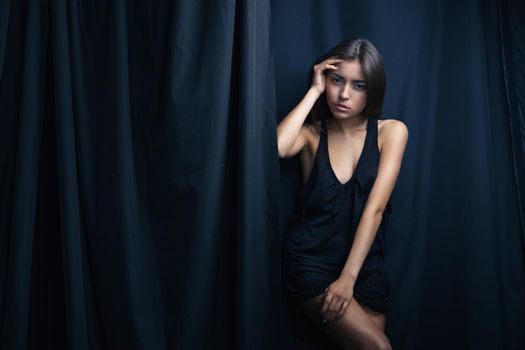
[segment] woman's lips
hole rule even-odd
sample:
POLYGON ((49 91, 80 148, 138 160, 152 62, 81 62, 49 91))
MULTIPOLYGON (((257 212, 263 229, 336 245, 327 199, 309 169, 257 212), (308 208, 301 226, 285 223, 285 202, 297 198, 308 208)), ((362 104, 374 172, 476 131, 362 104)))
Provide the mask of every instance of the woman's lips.
POLYGON ((335 103, 336 108, 342 111, 346 111, 350 109, 351 108, 342 105, 336 104, 335 103))

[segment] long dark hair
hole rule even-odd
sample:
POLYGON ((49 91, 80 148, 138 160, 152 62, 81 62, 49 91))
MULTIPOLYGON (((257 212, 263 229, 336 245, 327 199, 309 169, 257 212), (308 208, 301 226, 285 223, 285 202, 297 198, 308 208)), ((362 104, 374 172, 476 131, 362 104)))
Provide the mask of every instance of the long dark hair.
MULTIPOLYGON (((308 88, 311 86, 313 77, 313 66, 328 58, 333 57, 348 60, 352 60, 357 59, 361 66, 365 80, 367 97, 366 105, 363 111, 363 116, 367 118, 373 115, 380 117, 385 93, 386 83, 384 65, 383 60, 381 55, 374 45, 368 40, 364 38, 350 37, 343 40, 313 63, 310 69, 308 80, 308 88)), ((312 123, 327 117, 331 113, 326 102, 326 95, 324 91, 323 93, 317 100, 306 119, 306 123, 312 123)), ((324 71, 325 77, 329 70, 324 71)))

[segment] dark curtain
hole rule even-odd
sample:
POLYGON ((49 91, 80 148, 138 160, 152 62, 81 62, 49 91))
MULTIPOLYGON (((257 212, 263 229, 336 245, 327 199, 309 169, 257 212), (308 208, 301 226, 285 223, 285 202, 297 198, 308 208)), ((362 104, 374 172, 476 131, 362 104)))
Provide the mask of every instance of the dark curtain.
POLYGON ((278 180, 274 76, 269 42, 270 10, 267 1, 59 1, 2 1, 0 7, 1 200, 0 213, 0 299, 1 349, 269 349, 277 347, 279 298, 279 279, 278 180))
POLYGON ((290 308, 282 293, 280 241, 290 221, 300 177, 298 158, 278 162, 275 124, 290 111, 306 91, 306 78, 311 62, 345 36, 364 36, 373 41, 384 56, 387 72, 387 93, 382 117, 404 120, 411 133, 402 168, 392 199, 393 208, 387 265, 394 301, 387 319, 387 333, 395 349, 525 349, 524 249, 525 163, 524 80, 524 4, 516 1, 301 1, 132 1, 0 0, 0 349, 322 349, 336 347, 290 308))
MULTIPOLYGON (((386 333, 395 349, 525 349, 524 251, 523 210, 525 195, 524 157, 525 127, 523 113, 524 84, 525 22, 524 3, 508 1, 336 1, 330 2, 310 1, 294 2, 272 1, 272 37, 275 57, 278 118, 283 118, 304 95, 308 70, 315 59, 346 36, 363 36, 375 43, 386 61, 387 91, 382 117, 402 120, 409 127, 410 135, 400 175, 392 197, 391 231, 387 233, 388 255, 385 260, 393 294, 392 310, 387 316, 386 333)), ((281 339, 281 347, 288 349, 326 349, 330 344, 285 304, 283 308, 283 327, 286 331, 281 339)), ((294 194, 300 184, 300 171, 298 159, 281 161, 282 182, 280 228, 283 233, 290 223, 294 205, 294 194)))

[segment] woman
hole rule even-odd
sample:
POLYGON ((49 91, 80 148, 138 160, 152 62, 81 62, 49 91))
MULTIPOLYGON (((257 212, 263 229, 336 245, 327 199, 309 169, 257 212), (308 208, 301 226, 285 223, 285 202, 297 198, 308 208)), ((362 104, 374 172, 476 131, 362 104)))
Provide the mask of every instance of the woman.
POLYGON ((288 290, 307 315, 338 343, 349 349, 391 349, 391 344, 384 333, 385 314, 388 309, 390 291, 384 265, 385 261, 384 236, 390 210, 389 200, 398 176, 408 136, 408 130, 403 122, 393 119, 379 120, 385 91, 385 77, 382 57, 370 41, 360 38, 348 38, 337 45, 315 62, 310 72, 309 89, 304 98, 277 126, 279 157, 286 158, 299 154, 303 172, 303 186, 299 193, 299 203, 294 222, 287 233, 285 241, 285 264, 288 290))

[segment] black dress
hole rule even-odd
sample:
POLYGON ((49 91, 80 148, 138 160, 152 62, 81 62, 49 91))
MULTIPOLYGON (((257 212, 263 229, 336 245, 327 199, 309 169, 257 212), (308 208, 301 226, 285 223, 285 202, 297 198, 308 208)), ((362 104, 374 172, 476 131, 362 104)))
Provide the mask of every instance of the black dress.
MULTIPOLYGON (((377 175, 379 156, 377 137, 378 133, 378 121, 376 115, 368 118, 364 146, 351 178, 344 184, 337 178, 329 162, 328 151, 326 120, 322 120, 322 129, 312 171, 307 182, 298 193, 298 204, 293 223, 286 233, 284 244, 284 265, 286 276, 287 290, 294 299, 301 302, 323 293, 326 287, 338 278, 347 259, 362 212, 377 175)), ((388 311, 390 290, 385 268, 385 251, 384 237, 390 214, 392 210, 390 203, 388 203, 376 236, 354 286, 354 299, 373 310, 384 313, 388 311)))

